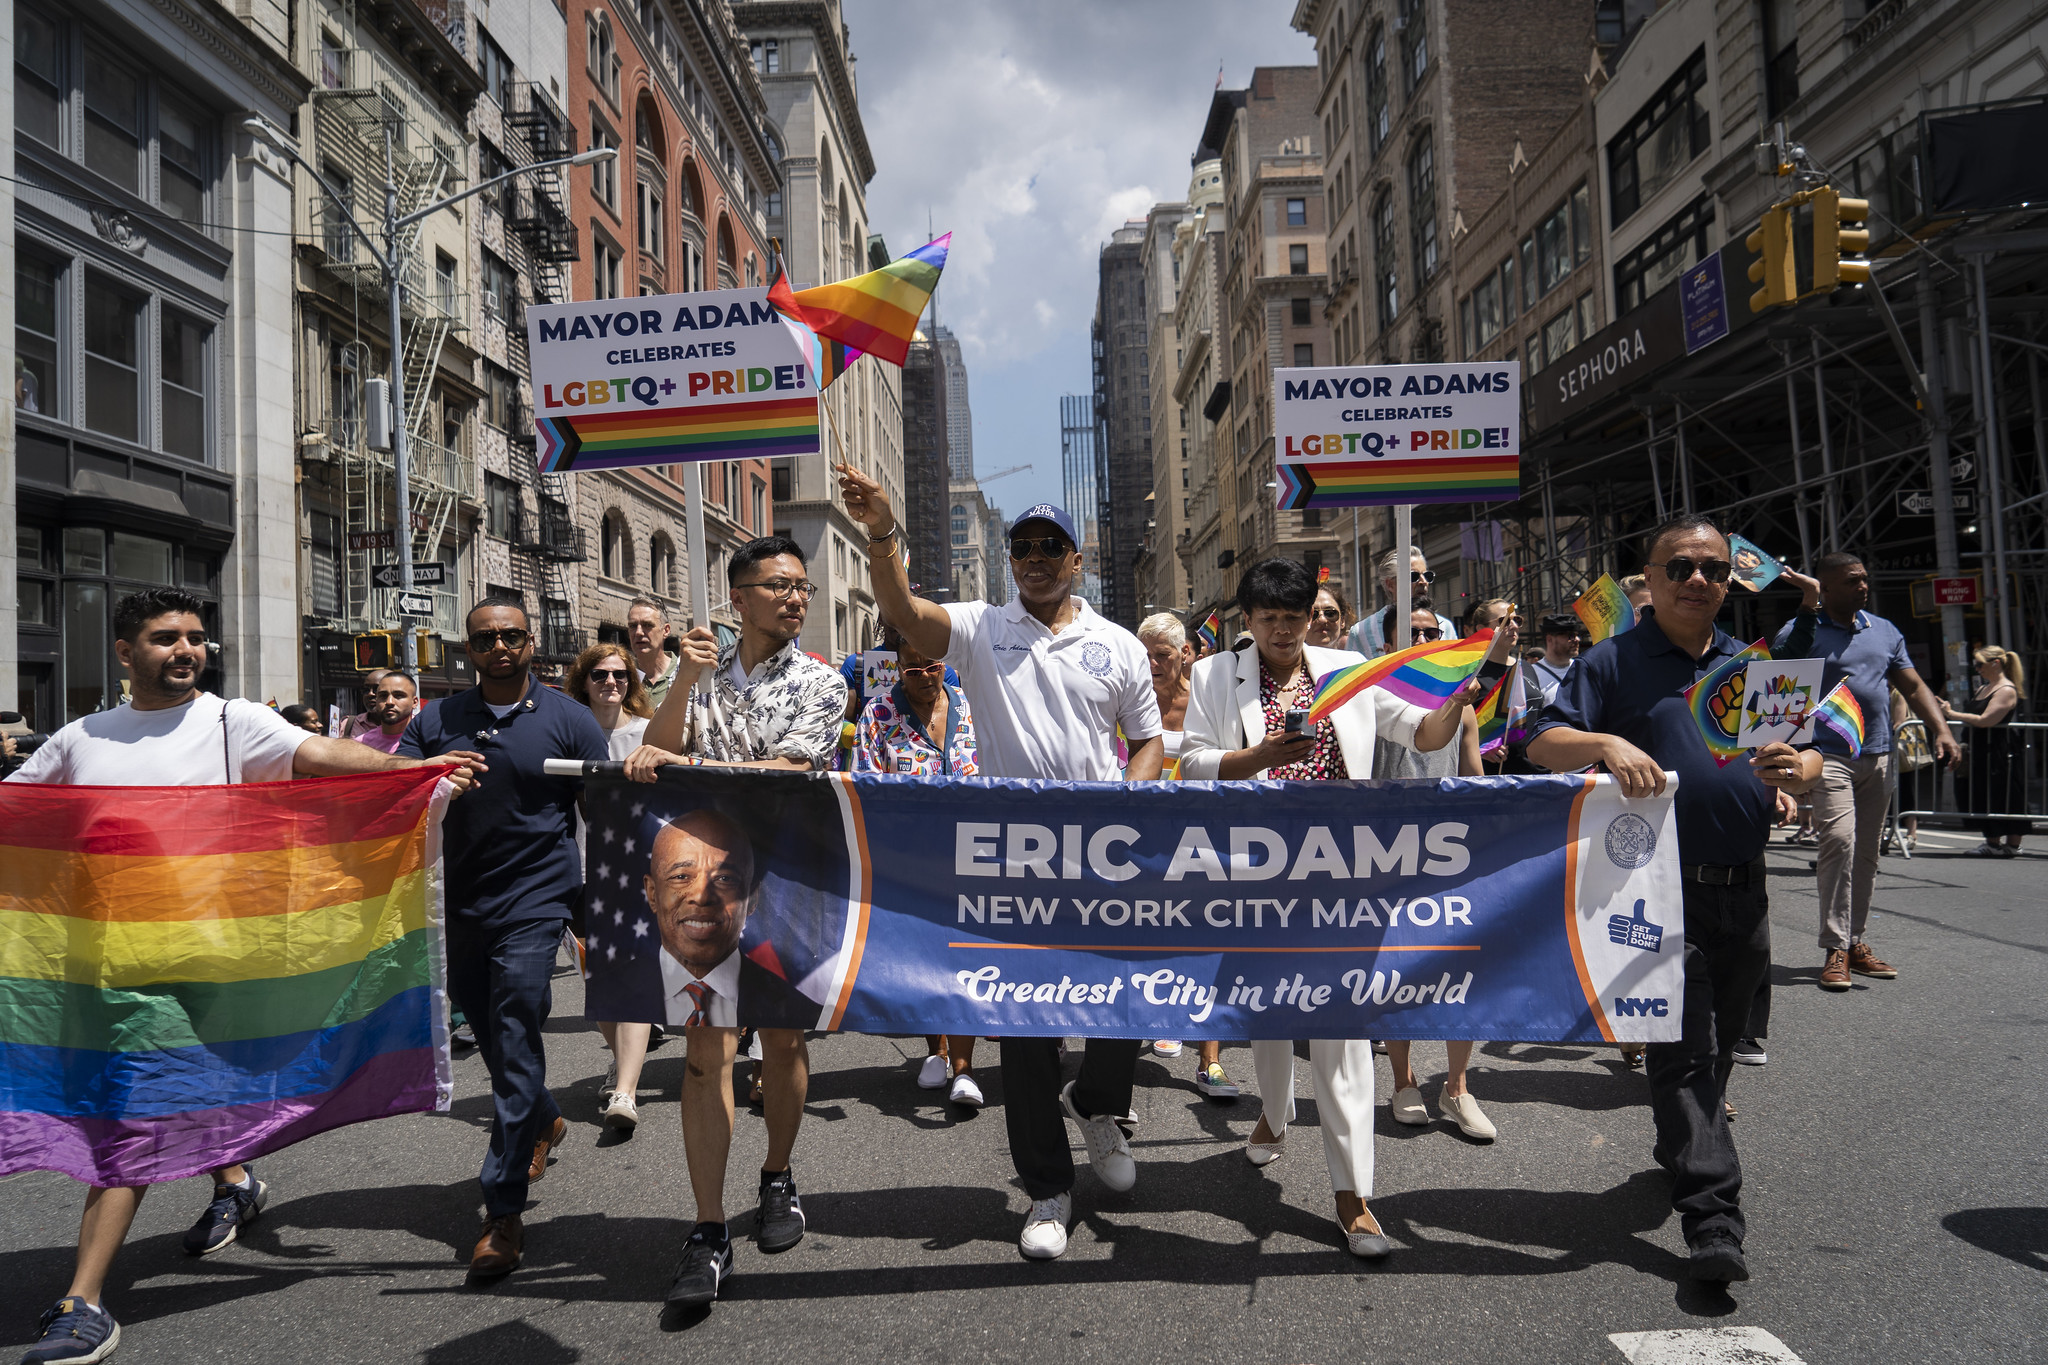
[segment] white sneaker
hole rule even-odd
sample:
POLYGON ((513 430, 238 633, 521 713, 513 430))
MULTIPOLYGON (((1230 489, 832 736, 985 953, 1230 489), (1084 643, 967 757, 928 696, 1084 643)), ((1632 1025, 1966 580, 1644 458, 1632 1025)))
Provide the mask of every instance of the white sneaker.
POLYGON ((1487 1119, 1474 1097, 1468 1091, 1454 1096, 1440 1092, 1438 1103, 1443 1116, 1453 1121, 1468 1138, 1491 1143, 1497 1136, 1495 1125, 1487 1119))
POLYGON ((609 1093, 607 1102, 600 1116, 605 1125, 629 1133, 637 1126, 638 1116, 636 1099, 632 1093, 622 1090, 614 1090, 609 1093))
POLYGON ((1177 1058, 1183 1052, 1183 1042, 1176 1040, 1162 1040, 1154 1041, 1152 1049, 1157 1056, 1164 1058, 1177 1058))
POLYGON ((601 1086, 601 1094, 608 1097, 617 1089, 618 1073, 618 1062, 614 1059, 609 1065, 601 1086))
POLYGON ((1063 1255, 1068 1245, 1067 1225, 1071 1217, 1072 1200, 1070 1191, 1049 1198, 1033 1201, 1019 1240, 1020 1250, 1024 1256, 1034 1259, 1054 1259, 1063 1255))
POLYGON ((943 1055, 934 1054, 924 1059, 919 1070, 917 1081, 919 1088, 929 1090, 942 1088, 947 1084, 948 1068, 947 1060, 943 1055))
POLYGON ((1084 1119, 1073 1102, 1074 1081, 1061 1089, 1061 1104, 1068 1117, 1079 1126, 1088 1152, 1089 1163, 1105 1186, 1116 1191, 1128 1191, 1134 1186, 1137 1172, 1125 1135, 1113 1117, 1101 1116, 1084 1119))
POLYGON ((953 1078, 948 1100, 953 1104, 975 1109, 982 1108, 985 1104, 985 1098, 978 1084, 970 1073, 961 1073, 953 1078))
POLYGON ((1396 1122, 1410 1126, 1424 1126, 1430 1122, 1430 1117, 1418 1087, 1411 1086, 1398 1091, 1391 1101, 1391 1116, 1396 1122))

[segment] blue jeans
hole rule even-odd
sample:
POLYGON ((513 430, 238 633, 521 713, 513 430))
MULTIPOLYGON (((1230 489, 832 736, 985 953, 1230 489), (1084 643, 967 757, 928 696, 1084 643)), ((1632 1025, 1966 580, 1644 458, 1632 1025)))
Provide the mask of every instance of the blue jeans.
POLYGON ((566 919, 552 917, 493 926, 451 919, 446 931, 448 992, 470 1023, 492 1080, 495 1109, 489 1150, 479 1174, 487 1216, 521 1213, 526 1206, 531 1160, 536 1142, 551 1132, 560 1112, 546 1084, 543 1030, 551 1010, 551 975, 566 919))

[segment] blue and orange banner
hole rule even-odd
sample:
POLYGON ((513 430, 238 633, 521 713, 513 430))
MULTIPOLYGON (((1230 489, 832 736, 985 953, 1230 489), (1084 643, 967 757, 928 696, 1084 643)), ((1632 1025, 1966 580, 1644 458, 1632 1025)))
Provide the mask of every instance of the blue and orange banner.
POLYGON ((0 1174, 52 1169, 97 1186, 150 1185, 253 1158, 346 1123, 446 1107, 450 1092, 435 856, 437 771, 414 770, 310 781, 218 787, 130 788, 0 784, 0 1174))
POLYGON ((633 784, 594 763, 586 790, 594 846, 641 851, 590 868, 590 1017, 680 1023, 699 983, 733 991, 710 1021, 886 1033, 1248 1038, 1342 1037, 1664 1042, 1678 1037, 1683 929, 1672 805, 1674 794, 1624 801, 1608 777, 1517 777, 1434 781, 1065 783, 665 769, 656 784, 633 784))

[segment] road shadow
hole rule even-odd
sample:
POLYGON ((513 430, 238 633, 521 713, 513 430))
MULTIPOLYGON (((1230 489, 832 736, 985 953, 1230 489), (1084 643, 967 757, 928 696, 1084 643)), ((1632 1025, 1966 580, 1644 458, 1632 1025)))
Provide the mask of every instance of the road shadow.
POLYGON ((583 1352, 564 1344, 528 1322, 517 1320, 497 1325, 426 1348, 421 1355, 422 1365, 502 1365, 509 1361, 525 1365, 572 1365, 583 1358, 583 1352))
POLYGON ((1953 1235, 1982 1250, 2036 1270, 2048 1271, 2048 1207, 2008 1207, 1962 1210, 1949 1214, 1941 1220, 1942 1227, 1953 1235))

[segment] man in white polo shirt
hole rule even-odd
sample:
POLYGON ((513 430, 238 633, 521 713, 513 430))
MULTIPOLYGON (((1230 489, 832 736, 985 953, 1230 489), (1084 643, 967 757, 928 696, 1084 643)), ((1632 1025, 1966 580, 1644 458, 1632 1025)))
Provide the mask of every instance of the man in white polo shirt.
MULTIPOLYGON (((1146 651, 1134 635, 1102 617, 1071 591, 1082 560, 1068 513, 1047 503, 1029 508, 1010 528, 1011 567, 1018 596, 1002 607, 982 602, 941 605, 913 596, 898 549, 900 529, 886 495, 877 483, 849 465, 840 464, 841 491, 851 518, 869 528, 869 571, 881 613, 914 651, 953 664, 975 717, 981 774, 1001 778, 1077 781, 1157 780, 1164 766, 1162 729, 1146 651), (1131 749, 1127 766, 1120 772, 1115 747, 1119 727, 1131 749)), ((1065 1253, 1074 1168, 1062 1113, 1080 1127, 1094 1172, 1112 1190, 1129 1190, 1137 1177, 1125 1133, 1115 1118, 1129 1113, 1139 1040, 1090 1040, 1078 1080, 1061 1089, 1058 1038, 1004 1038, 1001 1043, 1007 1133, 1021 1183, 1032 1203, 1019 1244, 1025 1256, 1048 1260, 1065 1253)))

